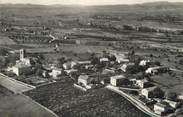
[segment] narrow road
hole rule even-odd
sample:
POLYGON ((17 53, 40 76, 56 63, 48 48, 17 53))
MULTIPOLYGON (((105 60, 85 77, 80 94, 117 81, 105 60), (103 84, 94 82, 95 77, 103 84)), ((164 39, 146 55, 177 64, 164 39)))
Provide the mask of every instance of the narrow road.
POLYGON ((114 87, 114 86, 109 85, 107 86, 106 87, 106 88, 122 96, 132 103, 133 105, 143 112, 153 117, 162 117, 156 114, 146 107, 136 99, 129 95, 120 90, 119 89, 118 87, 114 87))

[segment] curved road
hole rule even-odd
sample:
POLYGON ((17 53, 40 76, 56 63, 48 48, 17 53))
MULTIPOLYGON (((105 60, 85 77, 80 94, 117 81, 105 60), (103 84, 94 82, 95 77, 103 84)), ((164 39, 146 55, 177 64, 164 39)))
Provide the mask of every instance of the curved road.
POLYGON ((162 117, 158 115, 153 112, 149 109, 147 108, 141 103, 137 100, 123 92, 124 91, 119 90, 119 88, 118 87, 114 87, 114 86, 109 85, 107 86, 106 87, 106 88, 114 92, 119 94, 131 102, 132 104, 145 113, 153 117, 162 117))

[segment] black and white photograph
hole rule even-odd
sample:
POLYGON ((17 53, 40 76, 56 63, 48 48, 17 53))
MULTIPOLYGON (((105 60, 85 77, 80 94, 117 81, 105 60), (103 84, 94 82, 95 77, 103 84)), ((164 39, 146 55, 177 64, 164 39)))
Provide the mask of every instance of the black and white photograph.
POLYGON ((183 0, 0 0, 0 117, 183 117, 183 0))

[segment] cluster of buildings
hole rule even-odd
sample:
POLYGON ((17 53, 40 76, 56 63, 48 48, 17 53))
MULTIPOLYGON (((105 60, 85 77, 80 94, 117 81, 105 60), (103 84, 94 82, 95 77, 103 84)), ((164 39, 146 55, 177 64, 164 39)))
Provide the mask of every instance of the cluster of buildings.
MULTIPOLYGON (((119 75, 111 77, 111 82, 109 83, 113 86, 118 87, 126 87, 132 90, 137 92, 135 93, 133 93, 129 91, 127 92, 131 95, 135 94, 135 96, 139 98, 137 99, 147 107, 151 109, 154 113, 163 116, 168 115, 176 112, 176 110, 180 109, 180 108, 182 104, 182 101, 177 95, 176 99, 167 99, 167 98, 164 91, 153 83, 149 81, 145 78, 141 79, 135 79, 137 78, 132 79, 128 79, 122 75, 119 75)), ((145 71, 146 74, 156 75, 159 73, 164 73, 168 71, 169 69, 169 68, 162 66, 155 66, 157 67, 152 67, 148 68, 145 71)), ((126 72, 126 71, 124 68, 126 68, 127 65, 123 65, 123 71, 126 72)), ((145 65, 143 60, 143 62, 140 62, 139 65, 145 65)), ((133 64, 128 64, 131 65, 133 64)), ((149 62, 148 60, 147 62, 149 62)))
POLYGON ((165 93, 162 89, 157 86, 156 86, 147 80, 145 79, 139 80, 135 79, 131 79, 129 80, 122 75, 119 75, 111 77, 110 85, 117 87, 128 87, 128 89, 126 89, 122 88, 122 90, 128 93, 128 94, 133 95, 143 104, 145 108, 147 107, 152 110, 155 114, 162 115, 160 116, 172 115, 178 111, 179 110, 181 110, 182 103, 183 104, 181 99, 177 96, 176 99, 168 99, 165 94, 165 93), (129 89, 133 90, 133 92, 131 91, 129 91, 129 89), (136 86, 135 88, 131 86, 136 86))
MULTIPOLYGON (((125 62, 123 62, 121 66, 120 64, 118 68, 119 69, 123 72, 119 74, 117 74, 114 68, 108 68, 104 70, 110 71, 111 74, 102 78, 101 72, 100 75, 96 75, 98 74, 93 75, 83 74, 79 75, 78 79, 76 84, 77 84, 86 89, 86 90, 94 88, 99 85, 101 84, 105 86, 106 85, 111 85, 117 87, 122 88, 122 90, 127 90, 124 92, 128 92, 131 95, 135 95, 142 104, 152 110, 155 114, 163 116, 171 114, 175 112, 182 105, 182 101, 177 98, 178 99, 167 99, 165 95, 165 91, 163 90, 148 79, 144 77, 145 78, 140 79, 136 78, 129 78, 125 75, 128 69, 128 67, 135 67, 135 63, 125 62)), ((150 76, 157 75, 160 73, 165 73, 169 71, 170 70, 168 67, 155 65, 151 65, 152 63, 148 60, 141 60, 138 65, 141 66, 148 66, 144 71, 144 73, 149 75, 150 73, 150 76)), ((100 62, 105 62, 109 61, 108 59, 104 58, 102 58, 100 62)))
MULTIPOLYGON (((182 104, 179 98, 172 100, 168 99, 165 97, 165 93, 163 90, 156 86, 144 76, 143 78, 128 78, 127 76, 128 72, 127 74, 128 69, 137 66, 135 63, 124 60, 119 57, 114 61, 113 61, 109 58, 105 56, 101 57, 100 56, 97 64, 103 64, 102 68, 101 68, 97 70, 97 66, 96 64, 92 64, 91 60, 85 61, 71 61, 73 60, 65 61, 59 68, 54 65, 47 65, 49 66, 43 65, 41 66, 42 71, 41 73, 44 78, 60 79, 62 75, 67 75, 71 77, 72 79, 74 73, 77 77, 73 78, 75 81, 75 86, 84 89, 85 91, 91 89, 96 88, 102 86, 111 85, 116 87, 125 88, 125 90, 128 90, 129 95, 134 95, 139 98, 137 99, 140 101, 146 106, 150 108, 155 113, 159 115, 164 115, 175 112, 180 106, 182 104), (121 70, 121 72, 117 74, 117 70, 121 70), (132 92, 136 92, 137 93, 132 93, 132 92)), ((34 69, 34 65, 32 65, 36 58, 29 57, 25 57, 25 50, 21 49, 20 52, 20 59, 16 61, 16 64, 10 68, 8 68, 9 70, 10 71, 14 73, 18 76, 24 75, 31 74, 34 69)), ((149 66, 150 61, 148 60, 141 60, 138 65, 139 66, 147 68, 144 71, 145 74, 157 75, 159 73, 164 73, 169 71, 170 69, 168 67, 151 65, 149 66)))

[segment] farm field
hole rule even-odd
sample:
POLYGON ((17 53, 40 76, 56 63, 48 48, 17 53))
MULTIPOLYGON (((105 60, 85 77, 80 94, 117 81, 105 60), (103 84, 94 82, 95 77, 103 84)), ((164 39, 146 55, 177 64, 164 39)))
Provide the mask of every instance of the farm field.
POLYGON ((12 45, 17 43, 15 42, 11 39, 7 37, 0 34, 0 45, 12 45))
POLYGON ((132 106, 129 102, 119 95, 111 92, 106 89, 103 88, 98 90, 94 90, 87 92, 83 92, 78 89, 74 88, 70 79, 62 79, 62 80, 54 84, 37 88, 37 89, 27 92, 25 94, 46 107, 47 107, 56 113, 60 117, 66 117, 64 116, 73 117, 71 116, 80 117, 84 117, 88 116, 93 117, 119 117, 123 116, 136 117, 148 117, 148 116, 138 111, 138 109, 132 106))
POLYGON ((181 75, 178 75, 178 72, 176 77, 174 77, 168 74, 164 74, 157 76, 153 76, 152 78, 155 83, 160 87, 166 91, 175 92, 180 93, 178 94, 182 94, 183 92, 183 79, 181 75))

